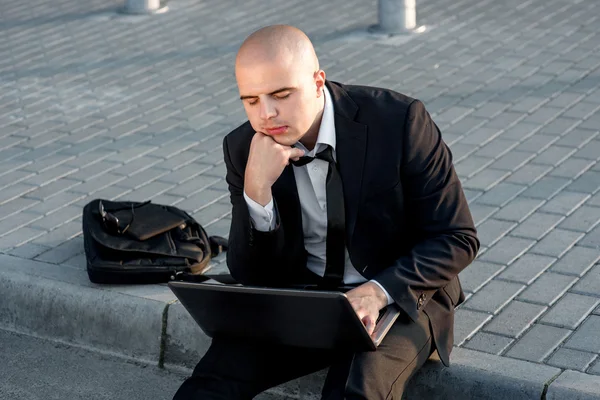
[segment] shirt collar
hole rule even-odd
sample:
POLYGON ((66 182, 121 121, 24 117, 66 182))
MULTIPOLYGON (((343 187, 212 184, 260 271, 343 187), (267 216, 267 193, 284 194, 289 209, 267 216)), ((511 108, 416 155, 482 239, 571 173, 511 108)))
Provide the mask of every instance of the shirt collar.
POLYGON ((316 144, 312 151, 308 152, 306 148, 302 143, 298 142, 294 146, 305 151, 307 156, 313 157, 327 145, 331 146, 335 153, 336 143, 336 135, 334 119, 334 108, 330 92, 325 85, 323 91, 325 99, 324 111, 322 117, 316 144))

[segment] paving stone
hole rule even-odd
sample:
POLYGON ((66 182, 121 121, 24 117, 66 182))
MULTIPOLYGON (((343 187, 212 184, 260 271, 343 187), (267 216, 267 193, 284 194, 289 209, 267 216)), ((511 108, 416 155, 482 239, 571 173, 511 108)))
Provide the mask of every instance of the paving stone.
POLYGON ((578 209, 564 220, 560 224, 559 228, 583 232, 587 232, 592 230, 600 221, 600 207, 593 207, 583 206, 578 209))
POLYGON ((506 182, 518 184, 527 185, 531 184, 537 181, 547 174, 552 170, 552 167, 544 165, 530 164, 526 164, 507 178, 506 177, 506 182))
POLYGON ((600 249, 600 226, 598 226, 595 228, 584 237, 578 244, 578 245, 588 247, 595 249, 600 249))
POLYGON ((574 192, 562 191, 541 207, 540 210, 541 211, 549 213, 554 213, 564 215, 568 215, 574 211, 585 202, 591 196, 588 194, 578 193, 574 192))
POLYGON ((514 151, 514 150, 505 154, 489 165, 491 168, 503 170, 514 171, 518 169, 535 157, 535 155, 529 152, 514 151))
POLYGON ((592 166, 594 165, 594 161, 578 158, 570 158, 551 171, 549 175, 572 179, 576 179, 577 178, 592 166))
POLYGON ((517 146, 515 147, 514 151, 520 151, 534 153, 538 153, 542 151, 558 140, 556 136, 545 135, 538 133, 527 139, 517 146))
POLYGON ((128 201, 137 201, 141 202, 149 200, 154 198, 154 197, 164 193, 175 186, 174 184, 165 183, 163 182, 155 181, 139 187, 127 193, 126 197, 128 201))
POLYGON ((225 217, 231 214, 231 204, 224 204, 217 202, 211 204, 197 212, 191 215, 202 225, 205 226, 216 221, 225 217))
POLYGON ((600 390, 600 380, 591 375, 571 370, 566 370, 559 375, 550 385, 547 392, 547 400, 558 400, 575 398, 580 399, 592 400, 598 397, 600 390))
POLYGON ((44 234, 32 240, 32 243, 37 244, 44 246, 51 247, 55 247, 80 234, 81 234, 81 221, 71 221, 50 232, 44 234))
POLYGON ((560 257, 567 251, 580 239, 585 235, 582 233, 558 229, 554 229, 533 247, 531 251, 534 253, 546 255, 554 257, 560 257))
POLYGON ((6 251, 16 246, 19 246, 45 234, 46 232, 25 226, 15 230, 10 233, 11 234, 0 237, 0 251, 6 251))
POLYGON ((65 242, 58 246, 37 256, 35 260, 57 264, 60 264, 73 257, 84 252, 83 241, 83 236, 79 236, 65 242))
POLYGON ((592 140, 575 153, 574 156, 575 157, 592 161, 598 161, 600 158, 600 140, 592 140))
POLYGON ((67 190, 76 186, 80 185, 81 182, 74 180, 65 178, 61 178, 49 184, 39 188, 33 191, 26 193, 28 198, 31 198, 44 201, 67 190))
POLYGON ((516 236, 538 240, 543 237, 558 224, 564 217, 558 215, 542 213, 543 212, 535 212, 519 225, 511 233, 512 236, 516 236))
POLYGON ((577 350, 595 353, 600 353, 600 335, 597 334, 600 330, 600 316, 593 315, 589 317, 569 339, 564 345, 563 347, 577 350))
MULTIPOLYGON (((490 206, 474 203, 475 204, 470 204, 469 208, 474 221, 476 226, 480 225, 483 222, 489 217, 495 213, 499 208, 497 207, 490 206)), ((1 210, 0 213, 1 216, 1 210)))
POLYGON ((533 199, 525 197, 517 197, 501 209, 501 210, 494 214, 494 218, 508 221, 521 222, 537 209, 544 204, 544 201, 539 199, 533 199))
POLYGON ((491 246, 499 240, 509 232, 517 224, 513 222, 504 221, 493 219, 489 219, 477 227, 477 235, 482 245, 487 247, 491 246))
POLYGON ((526 303, 514 300, 505 307, 500 314, 496 316, 485 326, 484 331, 514 338, 519 336, 533 324, 533 323, 547 308, 544 306, 526 303))
POLYGON ((73 187, 70 191, 77 193, 90 194, 107 187, 115 184, 125 179, 123 176, 112 173, 108 173, 93 177, 88 180, 73 187))
POLYGON ((46 171, 40 174, 38 174, 26 180, 25 183, 38 186, 44 186, 55 181, 56 180, 62 178, 71 174, 77 171, 77 169, 72 167, 61 166, 57 166, 46 171))
POLYGON ((527 239, 513 237, 511 236, 506 236, 498 242, 480 258, 483 261, 487 261, 505 265, 510 264, 528 250, 531 246, 535 245, 535 241, 527 239))
POLYGON ((455 345, 459 345, 476 333, 486 322, 492 318, 492 316, 486 313, 478 312, 464 309, 460 309, 456 310, 455 315, 454 342, 455 345))
POLYGON ((587 373, 596 375, 600 375, 600 357, 587 371, 587 373))
POLYGON ((52 213, 42 218, 36 220, 31 223, 31 226, 37 229, 44 230, 51 230, 78 217, 80 217, 82 213, 82 209, 78 206, 68 205, 55 212, 52 213))
POLYGON ((191 213, 194 213, 218 200, 222 198, 229 197, 229 193, 221 191, 214 190, 209 188, 210 189, 205 189, 191 196, 177 205, 179 207, 191 213))
POLYGON ((589 315, 600 302, 600 297, 595 297, 580 295, 572 293, 567 293, 548 311, 541 320, 543 323, 571 329, 576 329, 579 324, 589 315))
POLYGON ((588 170, 580 176, 572 183, 566 189, 570 191, 579 192, 593 194, 600 190, 600 173, 592 170, 588 170))
POLYGON ((0 206, 0 221, 15 214, 29 209, 34 206, 39 204, 39 201, 25 198, 21 197, 12 200, 0 206))
POLYGON ((212 186, 222 180, 215 177, 199 175, 188 181, 185 185, 181 185, 171 189, 168 193, 176 196, 187 197, 191 196, 200 191, 212 186))
POLYGON ((455 165, 455 169, 460 177, 470 178, 476 174, 484 168, 493 162, 493 159, 486 157, 471 156, 461 160, 460 162, 455 165))
POLYGON ((497 158, 501 156, 517 146, 518 142, 511 140, 498 138, 493 140, 475 152, 475 155, 482 157, 486 157, 497 158))
POLYGON ((549 147, 532 160, 532 163, 552 166, 556 166, 562 162, 570 156, 577 151, 572 148, 552 145, 549 147))
POLYGON ((600 207, 600 192, 598 193, 588 199, 587 201, 587 205, 596 206, 596 207, 600 207))
POLYGON ((540 362, 550 355, 554 349, 560 345, 572 332, 571 330, 540 324, 535 324, 532 329, 525 333, 509 351, 504 355, 514 358, 536 362, 540 362))
POLYGON ((492 354, 500 355, 513 341, 513 339, 506 337, 484 332, 477 332, 463 347, 484 352, 492 354))
POLYGON ((547 362, 547 364, 561 368, 581 371, 585 371, 590 365, 596 356, 595 354, 562 348, 557 350, 547 362))
POLYGON ((588 144, 592 140, 598 135, 597 130, 592 130, 576 128, 572 131, 564 135, 560 140, 556 142, 556 145, 575 148, 581 148, 588 144))
POLYGON ((519 295, 517 299, 544 305, 551 305, 561 297, 578 279, 574 277, 550 272, 544 272, 541 276, 534 281, 528 288, 519 295))
POLYGON ((34 186, 22 183, 17 183, 10 186, 3 188, 0 192, 0 205, 4 204, 12 200, 31 192, 37 188, 34 186))
POLYGON ((597 297, 600 297, 600 263, 586 273, 572 289, 572 291, 577 293, 586 294, 597 297))
POLYGON ((557 260, 555 258, 533 254, 525 254, 504 270, 499 276, 499 278, 516 282, 527 284, 529 284, 545 271, 546 271, 551 264, 557 260))
POLYGON ((470 292, 477 292, 482 286, 488 282, 501 271, 505 267, 499 264, 487 263, 475 259, 468 267, 461 271, 459 275, 463 289, 470 292))
POLYGON ((492 280, 464 303, 464 307, 474 310, 486 312, 494 314, 498 312, 514 298, 526 286, 516 283, 492 280))
MULTIPOLYGON (((18 247, 13 248, 9 253, 11 255, 22 258, 31 259, 46 251, 50 249, 47 247, 30 243, 26 243, 18 247)), ((40 231, 39 234, 45 233, 40 231)))
MULTIPOLYGON (((523 196, 541 199, 548 199, 552 197, 564 188, 570 183, 569 179, 551 176, 547 176, 542 178, 522 193, 523 196)), ((568 190, 577 191, 573 189, 569 188, 568 190)))
POLYGON ((556 263, 551 268, 553 272, 558 272, 571 275, 582 276, 600 259, 600 252, 585 247, 575 246, 556 263))

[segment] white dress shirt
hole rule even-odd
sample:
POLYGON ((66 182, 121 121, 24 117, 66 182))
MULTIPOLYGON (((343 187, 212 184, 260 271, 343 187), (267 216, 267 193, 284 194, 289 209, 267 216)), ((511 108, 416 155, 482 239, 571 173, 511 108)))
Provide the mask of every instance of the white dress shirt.
MULTIPOLYGON (((317 158, 310 163, 301 167, 293 166, 294 174, 300 201, 305 248, 308 254, 307 261, 307 268, 314 273, 324 277, 326 264, 327 208, 326 203, 326 180, 328 169, 328 162, 317 158)), ((329 91, 324 87, 325 105, 316 144, 312 151, 308 151, 304 145, 299 142, 293 146, 304 151, 306 156, 313 157, 328 145, 332 147, 334 160, 336 157, 336 139, 334 119, 334 110, 329 91)), ((260 231, 269 231, 275 228, 274 204, 272 200, 264 207, 253 200, 244 192, 244 197, 249 209, 249 213, 255 228, 260 231)), ((345 266, 343 280, 344 284, 353 284, 366 282, 365 278, 358 272, 351 262, 346 247, 345 254, 345 266)), ((370 280, 381 288, 387 296, 388 304, 393 302, 387 291, 375 280, 370 280)))

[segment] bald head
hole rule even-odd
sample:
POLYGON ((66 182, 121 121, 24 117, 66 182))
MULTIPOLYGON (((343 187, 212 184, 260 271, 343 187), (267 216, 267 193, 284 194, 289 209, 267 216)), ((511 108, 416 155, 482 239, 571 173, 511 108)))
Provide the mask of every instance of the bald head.
POLYGON ((319 70, 319 63, 313 46, 306 34, 297 28, 286 25, 272 25, 260 29, 251 34, 242 44, 238 52, 236 59, 236 73, 239 68, 253 67, 258 64, 278 62, 283 65, 301 67, 312 73, 319 70))
POLYGON ((308 37, 299 29, 284 25, 276 25, 263 28, 251 34, 243 43, 239 50, 236 58, 235 73, 239 91, 247 116, 255 131, 272 136, 274 140, 281 144, 290 146, 300 140, 310 149, 310 143, 316 140, 324 105, 325 72, 321 70, 312 44, 308 37))

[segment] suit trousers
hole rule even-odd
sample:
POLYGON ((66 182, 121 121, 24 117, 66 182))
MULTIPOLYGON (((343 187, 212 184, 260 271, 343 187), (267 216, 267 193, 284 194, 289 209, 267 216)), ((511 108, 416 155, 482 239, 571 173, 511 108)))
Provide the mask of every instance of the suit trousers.
POLYGON ((418 321, 413 321, 404 314, 400 315, 376 351, 354 353, 326 350, 310 349, 260 343, 246 340, 215 338, 207 352, 194 369, 192 376, 185 380, 175 395, 174 400, 242 400, 251 399, 265 390, 291 380, 330 367, 320 397, 325 400, 392 399, 400 400, 409 380, 435 350, 429 319, 425 313, 421 312, 418 321))

